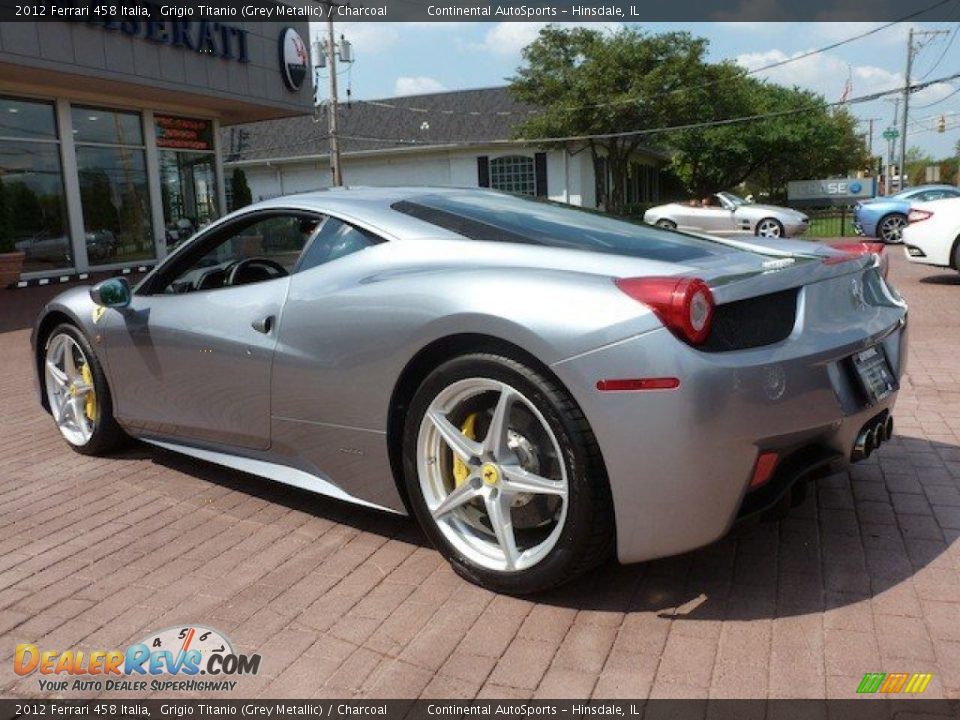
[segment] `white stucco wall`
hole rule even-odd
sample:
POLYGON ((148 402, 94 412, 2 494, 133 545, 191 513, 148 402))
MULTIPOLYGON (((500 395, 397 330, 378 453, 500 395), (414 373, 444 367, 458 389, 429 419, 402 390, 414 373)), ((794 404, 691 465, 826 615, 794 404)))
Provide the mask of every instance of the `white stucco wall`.
MULTIPOLYGON (((357 186, 394 186, 398 185, 472 187, 478 186, 477 157, 485 155, 492 159, 501 155, 524 154, 534 155, 535 149, 465 148, 466 149, 429 153, 404 153, 392 155, 383 154, 369 157, 343 156, 342 161, 345 184, 357 186)), ((240 164, 246 175, 254 200, 321 189, 329 187, 331 178, 328 161, 324 159, 276 163, 240 164)), ((593 188, 592 165, 587 154, 581 152, 572 156, 560 149, 547 152, 547 185, 549 199, 581 205, 584 199, 584 176, 588 179, 587 188, 593 188)), ((228 175, 232 165, 227 164, 228 175)))

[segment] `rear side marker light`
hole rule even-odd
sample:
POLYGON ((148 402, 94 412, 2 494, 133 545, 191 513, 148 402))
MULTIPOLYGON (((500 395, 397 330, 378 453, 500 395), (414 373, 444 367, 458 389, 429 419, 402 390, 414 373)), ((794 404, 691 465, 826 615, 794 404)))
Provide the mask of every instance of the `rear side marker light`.
POLYGON ((934 212, 917 209, 912 209, 908 215, 908 223, 915 223, 924 221, 933 216, 934 212))
POLYGON ((780 456, 775 452, 766 452, 760 454, 757 459, 754 469, 753 475, 750 482, 749 489, 754 490, 766 484, 772 476, 780 456))
POLYGON ((656 390, 669 390, 679 388, 680 382, 678 378, 667 378, 646 378, 624 379, 606 379, 598 381, 596 386, 599 391, 633 391, 656 390))

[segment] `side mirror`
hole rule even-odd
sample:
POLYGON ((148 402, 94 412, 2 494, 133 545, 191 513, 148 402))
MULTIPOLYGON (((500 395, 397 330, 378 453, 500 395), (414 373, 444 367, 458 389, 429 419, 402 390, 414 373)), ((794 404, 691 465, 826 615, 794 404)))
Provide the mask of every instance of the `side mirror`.
POLYGON ((131 300, 131 289, 128 280, 124 277, 115 277, 102 281, 90 289, 90 297, 95 304, 102 307, 121 308, 128 306, 131 300))

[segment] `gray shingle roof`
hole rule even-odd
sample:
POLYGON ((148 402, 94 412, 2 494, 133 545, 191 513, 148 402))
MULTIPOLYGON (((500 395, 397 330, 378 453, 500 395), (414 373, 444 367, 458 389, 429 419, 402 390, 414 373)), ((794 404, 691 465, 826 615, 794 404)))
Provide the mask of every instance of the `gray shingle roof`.
MULTIPOLYGON (((532 107, 515 101, 505 87, 444 92, 341 104, 339 116, 342 154, 367 151, 505 141, 512 139, 514 126, 532 114, 532 107)), ((322 111, 316 116, 301 116, 230 126, 222 130, 225 159, 229 161, 320 155, 329 153, 327 115, 322 111)))

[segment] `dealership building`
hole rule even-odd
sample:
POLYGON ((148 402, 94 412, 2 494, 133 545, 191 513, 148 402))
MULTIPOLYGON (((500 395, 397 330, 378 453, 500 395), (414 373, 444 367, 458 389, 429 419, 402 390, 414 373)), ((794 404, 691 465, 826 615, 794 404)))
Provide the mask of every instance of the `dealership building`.
POLYGON ((0 249, 12 246, 25 254, 21 281, 67 278, 100 270, 115 270, 154 264, 176 241, 224 213, 226 193, 221 145, 221 126, 307 114, 313 108, 306 45, 309 34, 307 22, 269 23, 158 20, 154 21, 3 23, 0 27, 0 249))

